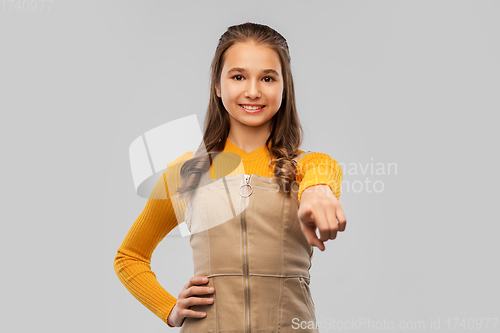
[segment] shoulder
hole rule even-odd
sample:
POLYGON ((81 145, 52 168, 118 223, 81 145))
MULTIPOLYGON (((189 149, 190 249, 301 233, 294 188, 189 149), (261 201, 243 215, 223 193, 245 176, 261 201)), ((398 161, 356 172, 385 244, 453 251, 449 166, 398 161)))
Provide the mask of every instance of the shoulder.
POLYGON ((303 167, 307 165, 308 167, 322 165, 326 164, 332 166, 339 164, 333 157, 328 154, 322 152, 316 151, 301 151, 297 157, 298 166, 299 164, 303 167))
POLYGON ((164 178, 165 182, 173 183, 177 183, 179 181, 180 177, 180 171, 185 162, 190 159, 194 156, 194 152, 187 152, 175 158, 172 162, 166 164, 166 169, 163 173, 164 178))

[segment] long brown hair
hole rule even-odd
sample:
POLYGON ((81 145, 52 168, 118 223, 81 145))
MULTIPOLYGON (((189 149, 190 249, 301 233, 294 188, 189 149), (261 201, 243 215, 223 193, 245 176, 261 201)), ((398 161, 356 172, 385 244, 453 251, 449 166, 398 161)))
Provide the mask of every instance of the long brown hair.
POLYGON ((242 24, 230 26, 220 38, 211 65, 211 79, 210 98, 204 123, 203 140, 193 157, 185 162, 180 169, 182 184, 176 191, 181 194, 194 190, 198 184, 202 173, 210 168, 212 161, 212 157, 223 151, 230 128, 230 117, 221 100, 216 93, 216 88, 220 83, 225 51, 231 46, 239 42, 243 43, 253 41, 259 45, 264 45, 276 51, 280 60, 284 82, 283 99, 280 108, 271 120, 271 132, 266 142, 266 146, 271 158, 270 166, 274 166, 274 174, 282 191, 289 194, 296 175, 296 164, 293 158, 297 156, 297 150, 302 143, 303 131, 299 120, 296 105, 293 80, 290 63, 291 59, 286 39, 276 31, 268 26, 254 23, 247 22, 242 24))

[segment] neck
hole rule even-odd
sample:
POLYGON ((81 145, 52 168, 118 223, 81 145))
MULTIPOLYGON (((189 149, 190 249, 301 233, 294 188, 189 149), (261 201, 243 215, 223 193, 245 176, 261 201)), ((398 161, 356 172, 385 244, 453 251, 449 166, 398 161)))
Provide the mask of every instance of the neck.
POLYGON ((246 126, 242 124, 232 124, 228 135, 228 139, 237 146, 247 152, 250 152, 256 149, 266 145, 266 142, 270 135, 270 122, 269 122, 260 126, 246 126))

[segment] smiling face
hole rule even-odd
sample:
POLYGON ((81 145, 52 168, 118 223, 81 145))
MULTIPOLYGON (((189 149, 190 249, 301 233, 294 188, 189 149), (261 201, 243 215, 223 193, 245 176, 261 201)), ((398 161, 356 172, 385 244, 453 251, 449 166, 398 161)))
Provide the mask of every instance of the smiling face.
POLYGON ((216 92, 230 116, 231 128, 240 127, 258 127, 270 132, 270 121, 279 109, 282 103, 284 86, 279 56, 274 50, 266 46, 256 44, 251 41, 243 43, 239 42, 234 44, 226 50, 220 81, 220 86, 216 86, 216 92), (258 109, 254 110, 256 105, 258 109))

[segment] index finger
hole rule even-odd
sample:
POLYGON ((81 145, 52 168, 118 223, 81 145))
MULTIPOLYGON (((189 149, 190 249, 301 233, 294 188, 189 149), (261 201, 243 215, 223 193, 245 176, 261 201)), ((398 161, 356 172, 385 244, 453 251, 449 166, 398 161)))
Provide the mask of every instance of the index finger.
POLYGON ((208 278, 207 278, 204 276, 195 276, 191 278, 190 277, 189 283, 188 283, 186 288, 197 285, 204 284, 208 283, 208 278))

